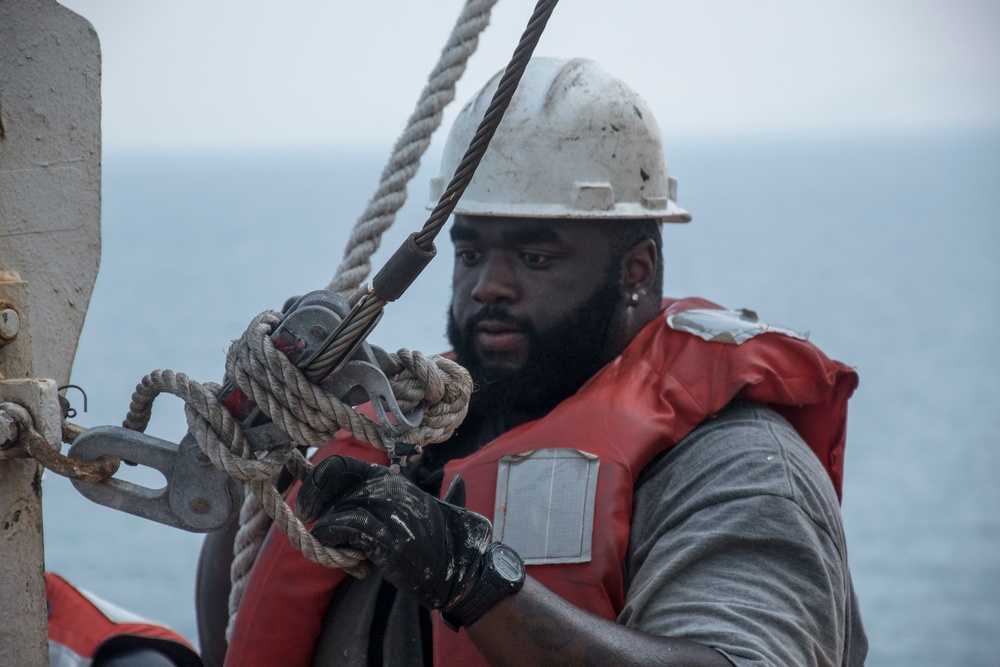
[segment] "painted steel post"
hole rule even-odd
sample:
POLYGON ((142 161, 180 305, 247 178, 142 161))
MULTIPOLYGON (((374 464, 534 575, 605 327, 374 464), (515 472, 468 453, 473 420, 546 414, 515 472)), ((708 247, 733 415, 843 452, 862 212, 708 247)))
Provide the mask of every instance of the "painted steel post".
MULTIPOLYGON (((100 254, 100 45, 91 24, 52 0, 0 0, 0 394, 18 378, 47 378, 50 382, 34 382, 36 388, 68 383, 73 358, 96 277, 100 254)), ((4 664, 37 667, 48 666, 41 498, 41 470, 33 458, 0 459, 0 655, 4 664)), ((0 401, 31 402, 30 393, 9 391, 0 401)), ((49 410, 52 396, 40 392, 35 410, 49 410)), ((52 415, 37 414, 34 421, 51 421, 52 415)))

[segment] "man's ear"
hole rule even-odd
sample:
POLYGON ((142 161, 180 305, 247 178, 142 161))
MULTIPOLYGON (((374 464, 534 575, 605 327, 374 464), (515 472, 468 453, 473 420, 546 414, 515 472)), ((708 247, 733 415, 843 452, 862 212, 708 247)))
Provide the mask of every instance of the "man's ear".
POLYGON ((622 283, 628 293, 648 292, 651 288, 655 278, 657 266, 657 255, 655 242, 647 237, 634 245, 625 255, 622 262, 622 283))

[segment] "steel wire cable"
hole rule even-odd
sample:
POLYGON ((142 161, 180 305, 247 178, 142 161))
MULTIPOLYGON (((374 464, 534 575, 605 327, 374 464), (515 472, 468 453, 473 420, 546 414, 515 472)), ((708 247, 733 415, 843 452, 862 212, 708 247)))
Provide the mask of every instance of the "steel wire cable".
MULTIPOLYGON (((539 0, 504 72, 494 95, 474 136, 453 177, 420 231, 413 236, 413 240, 422 251, 434 252, 433 242, 455 208, 471 181, 505 113, 558 0, 539 0)), ((363 295, 328 339, 328 343, 306 368, 307 375, 320 381, 334 371, 376 323, 388 301, 376 291, 371 289, 363 295)))

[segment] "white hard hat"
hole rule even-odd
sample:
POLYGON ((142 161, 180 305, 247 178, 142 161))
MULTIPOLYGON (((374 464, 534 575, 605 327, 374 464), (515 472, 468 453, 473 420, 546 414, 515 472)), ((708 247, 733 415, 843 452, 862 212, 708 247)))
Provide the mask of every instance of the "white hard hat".
MULTIPOLYGON (((692 216, 676 204, 676 181, 668 175, 661 132, 647 104, 631 88, 589 59, 534 58, 530 61, 504 117, 471 182, 455 208, 455 214, 521 217, 654 219, 669 222, 688 222, 692 216)), ((499 72, 461 110, 448 136, 443 153, 440 175, 432 180, 430 209, 435 206, 463 157, 499 83, 499 72)))

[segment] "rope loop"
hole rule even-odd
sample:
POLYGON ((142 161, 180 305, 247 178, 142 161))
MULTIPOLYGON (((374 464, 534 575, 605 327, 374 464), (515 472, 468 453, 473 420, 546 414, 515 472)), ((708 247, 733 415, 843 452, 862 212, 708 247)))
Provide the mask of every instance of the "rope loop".
MULTIPOLYGON (((275 348, 270 337, 282 314, 267 310, 253 319, 241 337, 230 346, 226 361, 227 375, 276 425, 293 438, 286 446, 255 453, 244 435, 241 425, 218 400, 219 384, 201 383, 169 370, 155 370, 144 377, 136 387, 123 426, 142 432, 148 425, 154 400, 164 391, 184 400, 188 429, 213 464, 241 482, 249 493, 241 511, 241 526, 233 570, 249 570, 260 544, 257 538, 248 536, 266 530, 269 523, 258 511, 263 510, 307 559, 327 566, 342 568, 361 578, 371 569, 360 552, 350 549, 329 549, 318 543, 296 517, 272 483, 284 466, 302 479, 312 467, 295 446, 319 446, 333 439, 342 428, 386 451, 394 442, 389 431, 314 384, 281 352, 275 348)), ((410 405, 426 404, 425 420, 419 427, 404 435, 408 442, 424 444, 448 438, 463 418, 473 384, 466 371, 449 359, 404 350, 389 356, 394 372, 389 384, 410 405)))
MULTIPOLYGON (((328 549, 318 542, 295 516, 274 486, 273 481, 282 467, 293 460, 292 469, 298 474, 306 474, 309 465, 291 442, 287 447, 254 454, 244 436, 241 426, 218 400, 216 395, 220 387, 213 383, 197 383, 183 374, 165 370, 156 370, 144 377, 135 390, 129 412, 124 423, 126 428, 146 427, 153 402, 160 393, 169 393, 183 399, 189 429, 203 451, 215 465, 245 484, 263 509, 296 548, 310 560, 327 566, 343 568, 356 576, 364 576, 370 568, 355 549, 328 549)), ((256 317, 250 328, 260 331, 256 317)))
POLYGON ((442 442, 448 439, 467 414, 469 399, 473 390, 473 382, 467 371, 454 361, 439 355, 425 356, 419 352, 401 349, 389 357, 402 368, 390 383, 401 407, 405 410, 411 409, 423 401, 425 409, 424 416, 420 427, 399 437, 397 441, 421 446, 431 443, 442 442))

